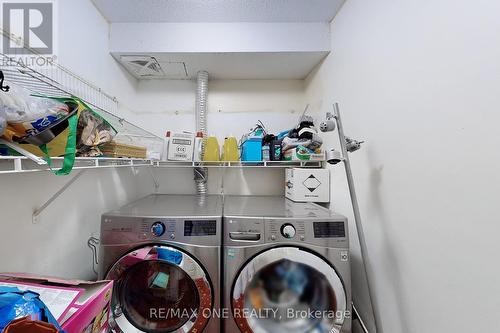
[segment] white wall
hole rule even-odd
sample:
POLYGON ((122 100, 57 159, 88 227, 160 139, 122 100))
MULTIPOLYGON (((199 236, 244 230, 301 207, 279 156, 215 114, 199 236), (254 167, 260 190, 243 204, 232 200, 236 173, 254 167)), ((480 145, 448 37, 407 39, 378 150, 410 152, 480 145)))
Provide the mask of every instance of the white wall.
POLYGON ((80 177, 66 191, 41 213, 38 224, 32 224, 32 212, 43 204, 79 171, 74 171, 72 175, 67 177, 59 177, 46 173, 1 175, 2 192, 0 196, 1 217, 0 236, 1 234, 0 250, 3 254, 0 258, 0 272, 28 272, 62 277, 91 279, 95 277, 92 271, 92 258, 91 251, 87 246, 87 241, 90 236, 98 236, 101 213, 118 207, 145 194, 137 192, 140 185, 140 177, 133 176, 138 170, 122 169, 90 170, 80 177))
MULTIPOLYGON (((285 128, 294 126, 304 107, 304 80, 209 80, 209 86, 207 123, 208 131, 218 135, 221 141, 227 135, 240 136, 254 126, 259 118, 272 131, 278 131, 285 128)), ((192 80, 145 80, 139 81, 134 100, 124 107, 127 112, 134 115, 138 124, 148 128, 157 135, 163 137, 167 130, 179 131, 186 130, 195 131, 195 120, 194 116, 196 81, 192 80)))
MULTIPOLYGON (((438 0, 434 1, 372 1, 348 0, 332 24, 332 53, 307 81, 307 97, 316 111, 326 112, 333 101, 339 101, 347 134, 367 141, 362 150, 351 155, 372 266, 372 276, 375 287, 377 311, 384 333, 490 332, 496 330, 498 313, 500 309, 498 276, 500 271, 493 258, 500 250, 497 236, 500 232, 497 209, 500 186, 500 163, 498 125, 500 115, 496 109, 500 102, 500 45, 498 41, 500 3, 493 1, 438 0)), ((335 208, 344 213, 350 213, 342 167, 336 169, 333 190, 335 208)))

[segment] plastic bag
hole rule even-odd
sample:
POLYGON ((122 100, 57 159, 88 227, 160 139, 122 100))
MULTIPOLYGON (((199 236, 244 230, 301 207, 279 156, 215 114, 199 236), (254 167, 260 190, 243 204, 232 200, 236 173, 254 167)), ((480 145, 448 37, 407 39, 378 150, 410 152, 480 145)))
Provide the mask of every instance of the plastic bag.
POLYGON ((12 83, 9 92, 0 93, 0 109, 4 110, 6 114, 7 123, 20 123, 29 122, 52 115, 55 116, 62 114, 64 115, 68 113, 68 109, 66 105, 55 100, 33 96, 30 95, 29 91, 13 84, 12 83))
POLYGON ((67 105, 56 100, 30 95, 28 91, 13 84, 8 92, 4 92, 0 94, 0 110, 5 116, 7 124, 6 130, 2 133, 8 140, 20 142, 26 139, 26 137, 34 136, 58 123, 69 114, 70 109, 67 105))
POLYGON ((43 302, 39 299, 39 294, 28 290, 26 291, 22 291, 15 287, 0 287, 0 331, 2 331, 12 320, 28 316, 33 320, 38 320, 47 322, 53 324, 60 331, 60 327, 56 320, 43 302))

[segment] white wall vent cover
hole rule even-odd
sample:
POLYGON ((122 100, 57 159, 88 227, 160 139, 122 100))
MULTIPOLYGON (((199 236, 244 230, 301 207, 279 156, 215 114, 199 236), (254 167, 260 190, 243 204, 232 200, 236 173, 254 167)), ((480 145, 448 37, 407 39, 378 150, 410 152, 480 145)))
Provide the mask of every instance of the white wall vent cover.
POLYGON ((130 73, 139 79, 151 79, 155 78, 172 79, 185 79, 187 76, 187 71, 184 62, 167 62, 161 63, 154 57, 145 55, 135 56, 123 55, 119 57, 120 61, 130 73))
POLYGON ((130 72, 136 76, 140 77, 163 76, 165 75, 160 65, 157 60, 153 57, 149 56, 121 56, 120 60, 123 64, 130 72))

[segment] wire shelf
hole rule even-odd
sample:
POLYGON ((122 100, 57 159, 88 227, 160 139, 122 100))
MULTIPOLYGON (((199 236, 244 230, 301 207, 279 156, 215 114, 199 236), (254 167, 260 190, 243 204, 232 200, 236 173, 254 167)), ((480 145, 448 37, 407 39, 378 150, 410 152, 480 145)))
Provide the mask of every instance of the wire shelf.
MULTIPOLYGON (((322 168, 324 161, 273 161, 251 162, 209 162, 157 161, 145 159, 121 158, 115 158, 97 157, 93 158, 79 157, 75 160, 74 170, 89 169, 132 167, 174 168, 194 168, 198 167, 215 168, 287 168, 291 167, 312 168, 322 168)), ((48 171, 51 169, 46 165, 40 165, 23 156, 0 156, 0 174, 7 174, 22 173, 44 171, 48 171)), ((53 169, 57 169, 61 167, 64 159, 59 157, 52 158, 53 169)))
POLYGON ((153 166, 161 168, 171 168, 194 167, 219 168, 286 168, 293 167, 316 168, 321 168, 324 161, 316 160, 315 161, 307 160, 303 161, 239 161, 232 162, 226 161, 203 162, 179 161, 153 161, 153 166))
MULTIPOLYGON (((73 170, 108 168, 137 167, 151 166, 154 163, 150 160, 144 159, 116 158, 106 158, 102 157, 94 158, 89 158, 79 157, 75 159, 73 170)), ((51 169, 46 165, 40 165, 23 156, 0 156, 0 174, 8 174, 23 173, 45 171, 50 171, 51 169)), ((51 159, 53 164, 51 168, 55 170, 61 168, 64 158, 56 157, 51 159)))
POLYGON ((33 67, 29 67, 22 63, 17 58, 0 53, 1 61, 1 68, 5 77, 5 84, 12 83, 26 89, 35 94, 63 97, 77 96, 96 110, 122 135, 126 135, 152 139, 162 141, 162 139, 150 132, 135 125, 116 115, 118 111, 118 102, 116 98, 109 95, 65 68, 55 63, 51 65, 33 67))

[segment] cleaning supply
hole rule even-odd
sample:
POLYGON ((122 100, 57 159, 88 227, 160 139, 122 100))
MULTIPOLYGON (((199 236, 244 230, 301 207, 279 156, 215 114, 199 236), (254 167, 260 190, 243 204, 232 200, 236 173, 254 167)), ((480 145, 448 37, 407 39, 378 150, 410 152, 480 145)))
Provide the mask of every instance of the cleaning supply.
POLYGON ((270 146, 270 157, 271 161, 281 161, 283 157, 282 156, 282 140, 276 137, 271 141, 270 146))
POLYGON ((259 122, 256 127, 250 130, 250 132, 244 135, 241 140, 241 161, 262 161, 262 142, 263 138, 266 134, 263 124, 259 122))
POLYGON ((207 139, 203 156, 203 161, 220 161, 220 149, 218 141, 216 137, 214 136, 209 136, 207 139))
POLYGON ((282 159, 281 148, 282 139, 280 139, 276 136, 272 134, 268 134, 263 137, 262 144, 262 157, 263 161, 279 161, 282 159))
POLYGON ((239 161, 238 143, 237 142, 236 138, 234 136, 230 136, 226 138, 225 139, 223 148, 222 159, 224 161, 239 161))
POLYGON ((197 132, 195 139, 195 143, 193 155, 193 161, 198 162, 202 161, 203 159, 203 140, 204 140, 203 136, 203 132, 197 132))
POLYGON ((262 161, 270 161, 270 146, 268 145, 263 145, 262 148, 262 161))
POLYGON ((161 156, 161 161, 167 161, 168 159, 168 149, 171 133, 170 131, 167 131, 165 135, 161 156))
POLYGON ((248 138, 242 143, 241 150, 242 148, 241 161, 262 161, 262 137, 254 136, 248 138))

